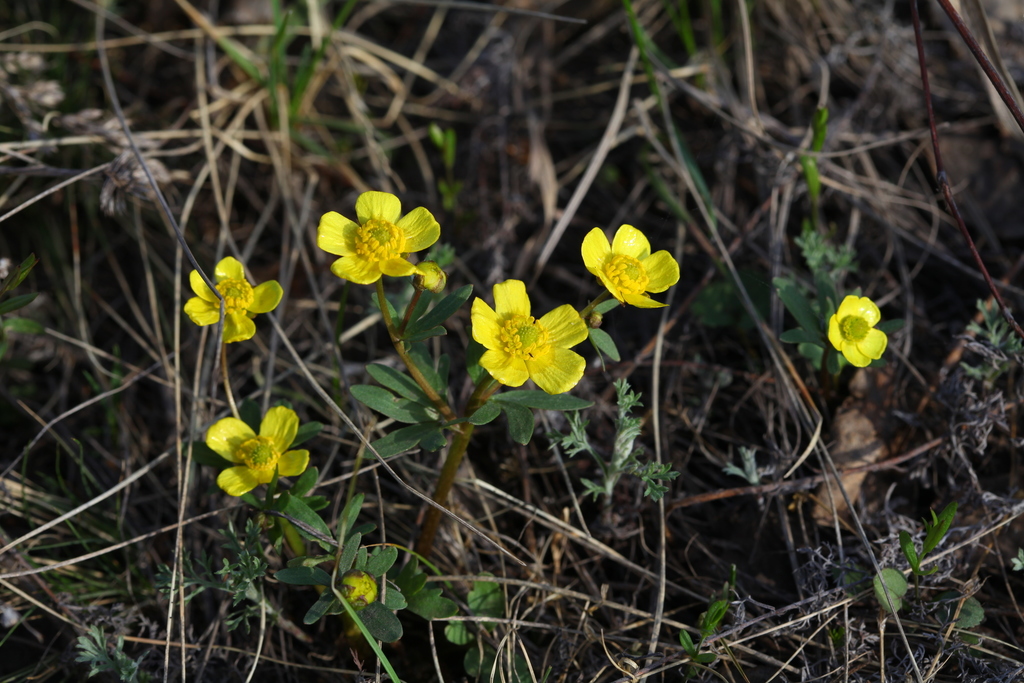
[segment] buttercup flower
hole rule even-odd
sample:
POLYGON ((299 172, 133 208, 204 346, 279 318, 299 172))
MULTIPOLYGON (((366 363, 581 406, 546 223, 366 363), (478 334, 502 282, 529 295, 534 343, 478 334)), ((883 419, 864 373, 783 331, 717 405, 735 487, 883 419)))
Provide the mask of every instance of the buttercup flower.
POLYGON ((866 367, 874 360, 881 357, 887 346, 887 337, 885 333, 873 328, 880 320, 880 311, 876 304, 866 297, 846 296, 829 322, 828 337, 833 346, 855 367, 866 367))
MULTIPOLYGON (((234 257, 226 257, 217 264, 214 274, 216 288, 224 298, 225 314, 224 343, 248 340, 255 335, 255 325, 251 319, 257 314, 271 311, 281 302, 283 290, 277 281, 267 281, 253 288, 246 279, 242 264, 234 257)), ((205 326, 220 322, 220 300, 203 280, 198 271, 192 271, 190 275, 190 285, 197 296, 188 299, 183 310, 196 325, 205 326)))
POLYGON ((238 466, 227 468, 220 473, 217 479, 218 486, 231 496, 241 496, 261 484, 270 483, 276 469, 280 476, 296 476, 304 473, 309 461, 309 450, 287 450, 295 438, 299 423, 296 413, 287 407, 279 406, 270 409, 261 420, 259 436, 242 420, 232 417, 223 418, 212 425, 207 431, 206 445, 222 457, 238 466))
POLYGON ((440 233, 439 225, 430 212, 424 208, 418 208, 401 218, 401 205, 397 196, 382 192, 364 192, 356 201, 357 223, 333 211, 322 215, 317 232, 317 245, 325 251, 342 257, 332 264, 331 271, 337 276, 358 284, 373 284, 382 274, 394 277, 409 276, 419 271, 416 267, 402 255, 427 249, 436 242, 440 233))
POLYGON ((481 298, 476 298, 473 303, 471 317, 473 338, 487 349, 479 362, 499 383, 517 388, 530 379, 549 394, 563 393, 573 388, 584 374, 585 362, 582 357, 568 349, 588 338, 588 329, 577 311, 570 305, 566 304, 551 311, 538 320, 530 315, 530 303, 523 281, 509 280, 493 286, 495 309, 491 309, 481 298))
POLYGON ((582 256, 587 269, 598 278, 615 298, 622 303, 644 308, 662 307, 666 305, 650 298, 646 292, 660 293, 679 282, 679 265, 665 249, 651 254, 649 241, 643 233, 630 225, 623 225, 617 231, 611 245, 601 228, 595 228, 586 235, 582 244, 582 256))

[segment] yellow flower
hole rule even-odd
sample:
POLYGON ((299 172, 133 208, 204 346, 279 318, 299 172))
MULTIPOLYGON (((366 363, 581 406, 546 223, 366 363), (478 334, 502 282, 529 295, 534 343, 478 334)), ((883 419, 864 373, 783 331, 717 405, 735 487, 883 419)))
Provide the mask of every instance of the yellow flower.
POLYGON ((828 338, 835 348, 855 367, 866 367, 874 360, 881 357, 887 346, 887 337, 885 333, 873 328, 880 320, 880 311, 876 304, 866 297, 858 297, 851 295, 845 297, 838 310, 829 320, 828 338))
POLYGON ((424 208, 418 208, 401 218, 401 205, 397 196, 382 192, 364 192, 356 200, 357 223, 333 211, 322 215, 317 232, 317 245, 325 251, 342 257, 332 264, 331 271, 337 276, 358 284, 371 284, 379 280, 382 274, 394 277, 408 276, 417 272, 417 268, 402 255, 427 249, 436 242, 440 233, 439 225, 430 212, 424 208))
POLYGON ((220 473, 217 479, 218 486, 231 496, 241 496, 261 484, 270 483, 276 470, 280 476, 296 476, 302 474, 308 466, 309 450, 287 450, 295 438, 299 423, 296 413, 287 407, 279 406, 269 409, 261 422, 259 436, 242 420, 232 417, 223 418, 212 425, 206 434, 206 445, 222 457, 238 466, 227 468, 220 473))
POLYGON ((582 244, 582 256, 587 269, 598 277, 611 294, 622 303, 644 308, 662 307, 666 305, 649 298, 647 292, 660 293, 679 282, 679 266, 675 259, 665 250, 651 254, 649 241, 643 233, 630 225, 623 225, 617 231, 611 245, 601 228, 595 228, 586 235, 582 244))
POLYGON ((577 311, 569 304, 558 307, 537 320, 530 315, 530 304, 523 281, 509 280, 493 286, 495 310, 478 297, 474 300, 471 316, 473 338, 487 349, 479 362, 499 383, 517 388, 530 379, 549 394, 563 393, 573 388, 584 374, 585 362, 582 357, 568 349, 588 338, 588 329, 577 311))
MULTIPOLYGON (((216 289, 224 298, 225 314, 224 343, 248 340, 255 335, 255 325, 251 319, 257 314, 271 311, 281 302, 283 290, 277 281, 267 281, 253 288, 246 279, 242 264, 234 257, 226 257, 217 264, 214 275, 216 289)), ((203 280, 198 271, 192 271, 190 275, 190 285, 197 296, 188 299, 183 310, 196 325, 205 326, 220 322, 220 300, 203 280)))

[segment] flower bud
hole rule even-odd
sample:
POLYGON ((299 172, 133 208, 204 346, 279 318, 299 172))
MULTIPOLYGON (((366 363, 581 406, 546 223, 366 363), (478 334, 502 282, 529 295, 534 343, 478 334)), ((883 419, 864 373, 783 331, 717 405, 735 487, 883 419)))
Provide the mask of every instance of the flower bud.
POLYGON ((425 261, 417 264, 417 273, 414 275, 413 284, 416 289, 421 291, 426 290, 436 294, 441 292, 445 289, 447 276, 437 263, 433 261, 425 261))
POLYGON ((350 570, 343 575, 341 591, 343 596, 356 611, 361 610, 377 599, 378 587, 375 578, 366 572, 359 570, 350 570))
POLYGON ((595 311, 589 314, 585 321, 589 329, 590 328, 600 328, 602 324, 603 320, 603 315, 595 311))

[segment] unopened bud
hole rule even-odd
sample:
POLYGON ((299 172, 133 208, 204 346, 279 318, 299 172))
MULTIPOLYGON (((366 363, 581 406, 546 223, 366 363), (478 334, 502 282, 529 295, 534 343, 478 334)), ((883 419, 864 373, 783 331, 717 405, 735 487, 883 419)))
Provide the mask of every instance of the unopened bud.
POLYGON ((425 290, 436 294, 442 292, 446 286, 447 275, 435 261, 425 261, 417 264, 417 273, 414 275, 413 284, 415 288, 421 291, 425 290))
POLYGON ((377 599, 378 587, 375 578, 368 573, 360 570, 350 570, 343 575, 341 592, 350 605, 358 612, 377 599))
POLYGON ((585 321, 589 329, 590 328, 600 328, 602 324, 603 320, 603 315, 595 311, 595 312, 590 313, 585 321))

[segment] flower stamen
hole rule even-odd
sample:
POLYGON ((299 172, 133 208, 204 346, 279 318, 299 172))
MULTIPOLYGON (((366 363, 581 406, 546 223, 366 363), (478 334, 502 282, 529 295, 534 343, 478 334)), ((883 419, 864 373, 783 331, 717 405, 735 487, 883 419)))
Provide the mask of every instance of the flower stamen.
POLYGON ((631 256, 623 254, 613 254, 608 260, 604 267, 605 274, 616 287, 623 292, 633 294, 644 294, 649 283, 649 278, 642 263, 637 259, 631 256))
POLYGON ((254 291, 252 286, 244 279, 224 279, 216 284, 216 289, 224 297, 225 312, 229 314, 239 312, 245 312, 253 304, 254 298, 254 291))
POLYGON ((532 316, 514 315, 504 322, 499 333, 499 337, 503 350, 511 356, 524 360, 533 360, 549 348, 547 331, 532 316))
POLYGON ((844 339, 854 342, 859 342, 865 339, 871 327, 868 322, 861 315, 850 315, 845 317, 839 322, 840 332, 844 339))
POLYGON ((405 246, 405 236, 403 231, 391 222, 381 219, 370 219, 357 230, 355 238, 355 251, 357 255, 369 261, 380 262, 400 258, 405 246))
POLYGON ((242 443, 238 448, 237 454, 248 468, 257 471, 265 471, 272 470, 277 465, 280 455, 273 446, 272 442, 268 437, 257 436, 242 443))

